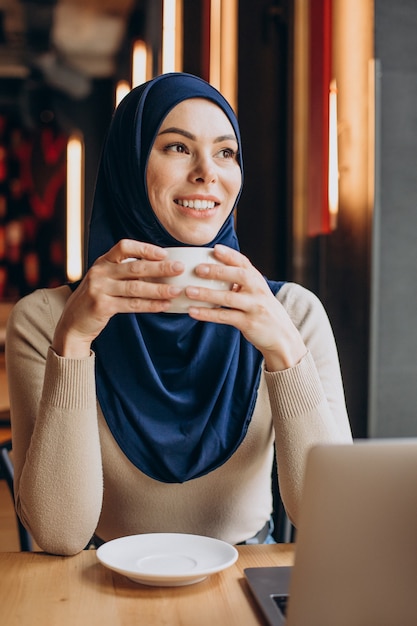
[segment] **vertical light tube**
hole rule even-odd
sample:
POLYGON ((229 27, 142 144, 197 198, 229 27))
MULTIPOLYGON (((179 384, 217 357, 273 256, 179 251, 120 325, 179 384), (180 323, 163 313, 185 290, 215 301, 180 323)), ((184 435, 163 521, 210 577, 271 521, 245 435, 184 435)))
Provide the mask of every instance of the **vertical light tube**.
POLYGON ((66 223, 66 271, 69 282, 81 279, 83 267, 83 247, 82 243, 83 229, 83 221, 84 205, 83 201, 84 185, 84 148, 82 140, 79 135, 74 135, 69 138, 67 145, 67 200, 66 223))
POLYGON ((309 54, 309 35, 308 20, 309 8, 305 0, 294 0, 294 25, 293 48, 291 53, 293 57, 293 74, 292 89, 293 111, 293 131, 292 135, 293 151, 291 160, 292 176, 292 200, 293 210, 292 233, 292 262, 293 274, 297 282, 303 283, 305 279, 304 269, 307 265, 307 244, 306 231, 307 227, 308 189, 307 181, 308 177, 308 76, 309 54))
POLYGON ((176 0, 163 0, 162 48, 162 73, 174 72, 176 68, 176 24, 177 17, 176 4, 176 0))
POLYGON ((229 102, 234 110, 237 111, 237 64, 238 0, 211 0, 210 5, 210 51, 209 60, 210 64, 209 73, 209 82, 223 94, 229 102))
POLYGON ((222 27, 221 12, 221 8, 222 0, 211 0, 210 5, 210 64, 209 81, 216 89, 221 90, 221 31, 222 27))
POLYGON ((183 0, 176 0, 176 17, 175 40, 175 70, 179 72, 183 70, 183 41, 184 37, 183 26, 183 0))
POLYGON ((237 90, 238 86, 237 75, 238 25, 238 0, 222 0, 221 5, 221 37, 220 60, 220 92, 224 95, 231 105, 235 112, 237 111, 237 90))
POLYGON ((132 60, 132 86, 133 88, 144 83, 147 79, 147 49, 146 44, 143 40, 138 40, 133 43, 132 60))
POLYGON ((328 191, 329 213, 330 228, 334 230, 337 225, 339 202, 339 177, 338 154, 338 134, 337 111, 337 92, 336 81, 332 80, 330 85, 329 98, 329 158, 328 181, 328 191))
POLYGON ((129 82, 124 80, 122 80, 117 83, 116 87, 116 91, 115 106, 117 107, 120 103, 123 98, 128 94, 131 88, 129 82))

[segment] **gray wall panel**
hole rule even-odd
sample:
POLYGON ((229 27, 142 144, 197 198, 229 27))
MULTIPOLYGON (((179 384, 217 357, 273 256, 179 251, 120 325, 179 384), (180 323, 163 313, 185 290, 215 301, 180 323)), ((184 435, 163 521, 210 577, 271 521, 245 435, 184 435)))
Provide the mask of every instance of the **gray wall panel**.
POLYGON ((417 36, 417 2, 402 0, 395 2, 387 0, 375 0, 375 43, 376 57, 380 63, 379 105, 377 131, 377 153, 376 202, 374 222, 373 281, 371 347, 370 402, 370 436, 417 436, 417 36))

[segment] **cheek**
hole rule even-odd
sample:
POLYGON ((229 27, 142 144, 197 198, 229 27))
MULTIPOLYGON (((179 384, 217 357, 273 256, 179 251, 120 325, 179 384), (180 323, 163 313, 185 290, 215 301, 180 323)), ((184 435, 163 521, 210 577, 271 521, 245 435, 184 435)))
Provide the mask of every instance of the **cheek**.
POLYGON ((166 162, 162 161, 155 161, 147 171, 146 179, 148 192, 149 197, 161 197, 169 192, 175 178, 166 162))
POLYGON ((236 172, 235 176, 231 177, 230 182, 230 192, 232 196, 233 194, 233 199, 234 201, 237 197, 241 188, 242 182, 242 178, 240 168, 238 172, 236 172))
POLYGON ((146 190, 147 194, 150 201, 151 201, 151 196, 153 187, 152 180, 152 174, 149 167, 149 163, 148 165, 145 176, 146 190))
POLYGON ((161 184, 160 176, 158 173, 158 169, 153 168, 149 168, 146 175, 146 179, 148 198, 152 207, 155 213, 157 211, 158 201, 161 196, 161 192, 163 188, 161 184))
POLYGON ((159 164, 158 159, 152 151, 148 161, 146 172, 146 180, 147 190, 149 198, 155 195, 156 190, 160 187, 161 183, 160 176, 161 168, 159 164))

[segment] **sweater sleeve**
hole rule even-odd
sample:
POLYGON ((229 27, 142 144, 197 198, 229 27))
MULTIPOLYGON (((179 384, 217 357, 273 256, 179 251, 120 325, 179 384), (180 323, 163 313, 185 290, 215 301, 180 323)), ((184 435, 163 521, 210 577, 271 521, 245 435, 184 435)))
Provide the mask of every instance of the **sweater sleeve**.
POLYGON ((98 427, 93 354, 83 359, 65 359, 58 356, 50 348, 55 326, 69 293, 67 286, 53 290, 38 291, 22 299, 15 305, 8 322, 6 341, 6 364, 8 373, 15 475, 15 496, 17 512, 39 546, 45 551, 57 554, 75 554, 84 548, 95 531, 100 514, 103 494, 102 469, 98 427))
POLYGON ((346 408, 341 372, 336 345, 328 317, 319 299, 313 293, 298 285, 289 282, 278 293, 278 297, 300 333, 307 348, 307 353, 297 366, 281 372, 265 372, 274 423, 280 492, 287 512, 293 523, 297 524, 299 505, 304 474, 306 454, 310 447, 318 443, 344 443, 353 441, 346 408))

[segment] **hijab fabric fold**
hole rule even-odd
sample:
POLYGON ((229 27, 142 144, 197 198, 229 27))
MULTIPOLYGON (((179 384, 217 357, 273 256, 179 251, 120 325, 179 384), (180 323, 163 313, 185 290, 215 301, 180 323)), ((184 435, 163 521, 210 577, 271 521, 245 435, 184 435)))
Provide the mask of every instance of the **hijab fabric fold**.
MULTIPOLYGON (((156 480, 169 483, 180 483, 206 474, 226 462, 243 440, 252 416, 261 372, 262 356, 234 327, 195 321, 186 314, 116 314, 92 344, 96 355, 96 379, 98 400, 109 428, 122 451, 137 468, 156 480)), ((220 93, 202 79, 188 74, 173 73, 162 75, 131 91, 120 104, 113 117, 106 140, 99 169, 90 224, 88 252, 88 267, 122 238, 132 238, 165 247, 186 245, 169 234, 156 217, 149 202, 146 186, 146 170, 149 154, 160 125, 170 110, 180 102, 189 98, 205 98, 217 104, 230 120, 237 138, 241 160, 240 132, 234 112, 220 93)), ((213 241, 206 243, 208 248, 220 243, 239 250, 232 211, 213 241)), ((271 290, 276 294, 282 283, 269 282, 271 290)))

